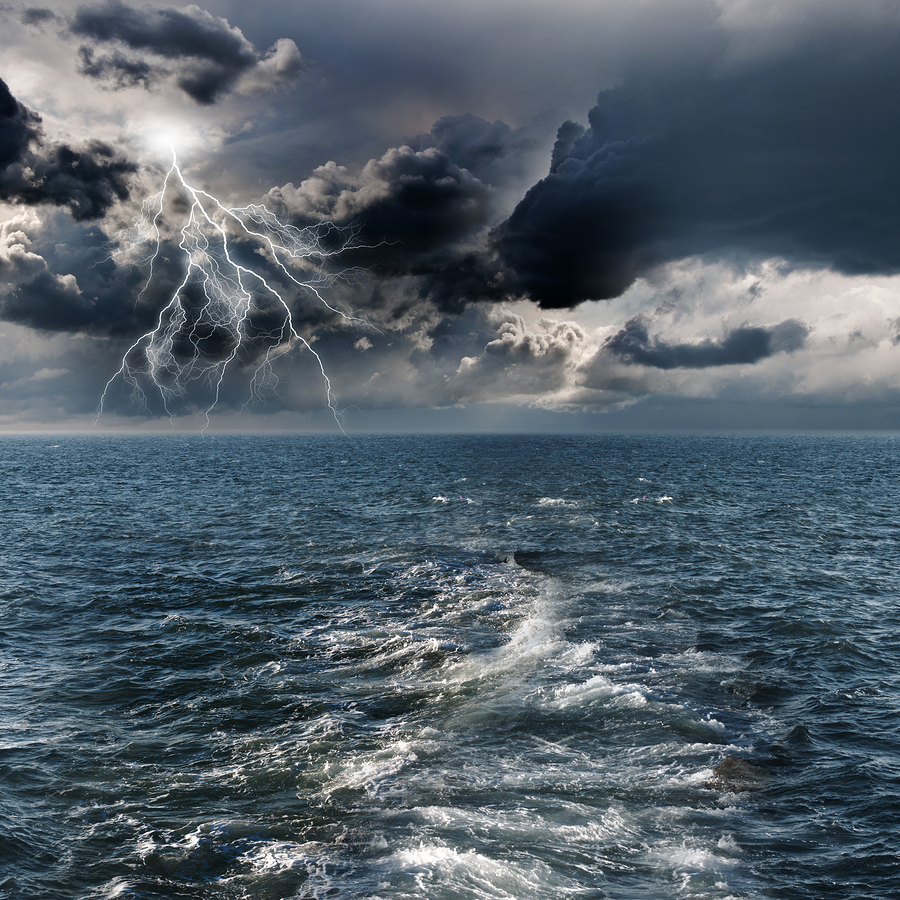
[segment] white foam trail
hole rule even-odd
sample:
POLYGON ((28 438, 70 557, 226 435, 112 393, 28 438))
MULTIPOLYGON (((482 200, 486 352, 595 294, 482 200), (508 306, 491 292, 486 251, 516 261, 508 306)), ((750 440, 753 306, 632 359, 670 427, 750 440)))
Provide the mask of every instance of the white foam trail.
POLYGON ((560 896, 555 892, 568 886, 547 865, 538 860, 518 861, 511 859, 500 859, 472 850, 462 851, 436 843, 423 843, 416 847, 405 848, 394 853, 381 863, 380 867, 387 882, 384 886, 394 888, 388 896, 402 900, 427 897, 431 900, 448 900, 464 897, 480 900, 544 900, 549 896, 560 896), (399 879, 412 883, 409 891, 396 883, 399 879))

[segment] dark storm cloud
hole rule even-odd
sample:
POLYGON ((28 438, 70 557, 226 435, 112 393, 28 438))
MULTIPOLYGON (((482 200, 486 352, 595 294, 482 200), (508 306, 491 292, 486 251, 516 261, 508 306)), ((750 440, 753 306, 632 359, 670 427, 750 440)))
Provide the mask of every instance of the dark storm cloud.
POLYGON ((388 151, 379 159, 369 161, 358 176, 331 162, 316 169, 311 176, 296 188, 291 184, 271 190, 265 198, 267 205, 281 213, 307 223, 328 219, 343 225, 353 223, 361 229, 361 243, 383 248, 383 264, 389 266, 395 258, 410 258, 443 251, 450 245, 483 228, 489 217, 491 188, 435 147, 418 150, 403 146, 388 151))
POLYGON ((0 316, 4 321, 27 325, 45 331, 75 331, 89 323, 92 318, 90 303, 82 296, 73 279, 62 279, 45 269, 23 283, 7 289, 0 293, 0 316))
POLYGON ((443 153, 436 150, 413 151, 409 148, 399 148, 388 153, 374 165, 370 164, 363 170, 363 181, 358 192, 360 203, 356 208, 363 240, 369 243, 389 242, 397 248, 394 258, 403 257, 407 260, 441 250, 449 243, 460 240, 484 225, 490 210, 490 190, 486 185, 443 153))
POLYGON ((534 147, 536 142, 526 129, 513 129, 502 121, 489 122, 471 114, 458 116, 444 116, 435 123, 428 135, 421 136, 416 143, 417 149, 435 146, 458 166, 467 170, 485 183, 498 185, 522 175, 522 160, 534 147))
POLYGON ((667 343, 657 337, 651 339, 648 332, 648 323, 644 317, 638 316, 627 321, 622 329, 604 343, 603 350, 611 353, 628 362, 664 370, 680 368, 697 369, 730 365, 754 364, 778 352, 793 352, 803 347, 808 333, 807 327, 796 320, 788 320, 771 327, 741 327, 728 331, 721 341, 706 340, 698 343, 667 343))
POLYGON ((43 135, 40 117, 15 100, 5 83, 0 79, 0 199, 27 204, 48 204, 67 208, 76 220, 98 219, 118 200, 124 200, 129 194, 129 180, 136 170, 135 165, 123 159, 107 144, 97 141, 88 142, 82 149, 75 149, 63 143, 48 142, 43 135))
POLYGON ((135 8, 116 0, 79 7, 69 24, 70 34, 91 42, 80 47, 80 73, 118 88, 141 85, 147 89, 161 79, 173 77, 178 87, 199 105, 211 105, 235 88, 242 78, 247 77, 255 90, 294 80, 301 70, 300 55, 292 41, 280 40, 264 58, 237 28, 195 6, 184 9, 143 7, 135 8), (108 52, 98 53, 99 46, 114 48, 108 52))
POLYGON ((40 117, 15 100, 5 82, 0 79, 0 170, 4 170, 20 161, 28 151, 30 145, 40 140, 40 117))
POLYGON ((652 64, 626 74, 619 86, 601 92, 584 128, 569 121, 560 128, 548 175, 532 187, 491 239, 515 288, 547 307, 569 307, 586 300, 616 297, 658 263, 694 255, 713 257, 782 257, 792 264, 831 267, 848 274, 900 272, 900 246, 894 237, 900 220, 900 178, 897 174, 896 149, 900 144, 900 22, 893 14, 881 22, 818 27, 790 42, 788 48, 731 59, 723 49, 656 71, 652 64))
POLYGON ((419 150, 404 146, 387 151, 380 159, 370 161, 357 176, 332 162, 320 167, 298 187, 287 185, 269 192, 264 201, 271 209, 304 224, 328 219, 357 231, 352 249, 340 255, 343 263, 363 267, 376 279, 442 274, 454 284, 472 275, 478 296, 485 292, 485 279, 479 254, 466 247, 491 219, 493 189, 434 146, 419 150))
MULTIPOLYGON (((658 192, 648 181, 647 149, 638 138, 612 141, 597 150, 585 149, 583 160, 575 155, 574 134, 584 131, 570 122, 560 128, 550 175, 530 189, 507 221, 495 230, 492 241, 505 265, 515 274, 516 287, 546 308, 570 307, 589 299, 607 299, 620 295, 659 254, 653 246, 658 220, 663 210, 658 192)), ((581 143, 592 136, 580 134, 581 143)))
MULTIPOLYGON (((101 44, 116 44, 127 50, 145 52, 178 63, 177 84, 196 102, 208 105, 230 89, 243 72, 251 68, 257 60, 254 50, 237 29, 233 29, 225 22, 197 9, 183 11, 174 9, 132 8, 116 0, 102 4, 81 7, 76 13, 70 27, 73 34, 101 44)), ((120 51, 103 57, 100 63, 94 63, 91 48, 83 48, 82 73, 94 77, 110 75, 119 80, 125 70, 124 66, 149 66, 142 57, 127 59, 120 51)))
MULTIPOLYGON (((303 225, 327 219, 356 230, 356 238, 350 249, 340 255, 340 262, 364 269, 371 279, 384 285, 399 279, 414 280, 413 293, 447 311, 457 312, 471 301, 500 300, 509 295, 492 255, 484 250, 487 229, 499 220, 499 187, 521 175, 524 159, 534 152, 535 142, 526 129, 514 130, 501 121, 489 122, 471 115, 442 117, 428 134, 419 135, 408 144, 390 149, 380 158, 370 160, 357 175, 333 162, 319 167, 297 187, 290 183, 267 193, 265 205, 303 225)), ((397 316, 407 313, 408 290, 373 291, 373 304, 379 298, 394 305, 397 316)))
POLYGON ((641 59, 625 66, 618 86, 602 91, 585 127, 568 121, 559 128, 548 175, 531 187, 504 221, 497 222, 498 205, 490 193, 523 156, 515 132, 504 124, 461 115, 438 120, 430 134, 369 163, 359 178, 336 166, 321 169, 297 191, 310 197, 293 205, 361 223, 363 243, 378 249, 360 261, 381 279, 415 277, 421 296, 450 311, 472 302, 528 297, 546 308, 568 308, 588 300, 612 299, 664 263, 689 257, 724 260, 738 267, 775 257, 794 267, 831 268, 846 274, 900 272, 900 246, 893 237, 900 220, 900 181, 893 156, 900 139, 900 55, 900 20, 895 16, 878 23, 808 24, 788 41, 741 55, 724 26, 711 15, 707 25, 711 37, 702 53, 669 54, 664 65, 641 59), (311 195, 317 181, 327 192, 317 199, 311 195))
MULTIPOLYGON (((95 333, 128 335, 145 330, 155 321, 161 300, 155 287, 151 295, 139 297, 141 274, 137 269, 118 268, 109 257, 106 238, 99 229, 76 224, 66 217, 41 214, 43 221, 31 211, 25 211, 0 225, 0 319, 21 324, 47 332, 90 331, 95 333)), ((164 252, 160 257, 160 283, 171 283, 175 275, 164 252)))

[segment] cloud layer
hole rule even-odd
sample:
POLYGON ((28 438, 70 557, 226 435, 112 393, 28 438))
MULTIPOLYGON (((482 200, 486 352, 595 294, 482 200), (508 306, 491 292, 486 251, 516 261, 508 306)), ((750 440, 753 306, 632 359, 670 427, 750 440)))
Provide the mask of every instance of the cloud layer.
MULTIPOLYGON (((892 3, 839 0, 652 0, 648 3, 536 4, 499 0, 450 8, 393 0, 374 6, 337 0, 271 1, 264 16, 226 0, 204 4, 110 0, 73 5, 51 0, 43 7, 0 8, 8 39, 0 45, 0 317, 14 338, 0 335, 7 361, 0 377, 19 398, 72 386, 71 409, 86 409, 135 338, 153 326, 179 286, 186 306, 196 311, 201 289, 184 281, 187 192, 171 198, 151 224, 159 249, 135 246, 128 236, 145 197, 159 190, 171 152, 150 140, 177 131, 190 137, 179 157, 191 181, 229 205, 263 203, 293 228, 334 223, 322 232, 323 253, 289 263, 300 281, 315 272, 329 305, 314 302, 232 223, 227 230, 236 261, 280 286, 302 337, 323 356, 342 403, 364 409, 505 402, 550 409, 615 411, 654 398, 733 403, 853 403, 900 404, 895 355, 900 351, 900 254, 894 236, 900 202, 894 159, 900 139, 900 14, 892 3)), ((270 367, 280 386, 266 394, 265 412, 321 406, 320 376, 308 351, 280 348, 270 367)), ((220 394, 224 410, 242 407, 259 349, 239 357, 220 394)), ((247 328, 273 333, 263 289, 247 328)), ((114 408, 131 416, 127 391, 114 408)))

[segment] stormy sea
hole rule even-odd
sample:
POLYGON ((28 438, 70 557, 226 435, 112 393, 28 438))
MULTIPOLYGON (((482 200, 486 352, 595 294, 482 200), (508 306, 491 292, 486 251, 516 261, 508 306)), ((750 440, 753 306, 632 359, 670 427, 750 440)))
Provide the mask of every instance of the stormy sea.
POLYGON ((900 897, 900 439, 890 436, 222 436, 110 437, 9 436, 0 440, 3 542, 0 551, 0 899, 77 900, 84 898, 329 898, 525 900, 529 898, 797 898, 849 900, 900 897))

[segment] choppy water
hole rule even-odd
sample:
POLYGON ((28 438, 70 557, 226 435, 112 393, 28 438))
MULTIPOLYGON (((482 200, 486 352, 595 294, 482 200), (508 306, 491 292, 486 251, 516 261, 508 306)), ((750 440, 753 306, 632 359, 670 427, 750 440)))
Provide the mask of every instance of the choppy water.
POLYGON ((577 898, 886 898, 900 896, 900 680, 900 498, 894 438, 607 437, 174 437, 164 438, 9 438, 0 440, 0 898, 9 898, 577 898), (707 787, 713 767, 732 754, 770 772, 757 791, 733 792, 707 787))

